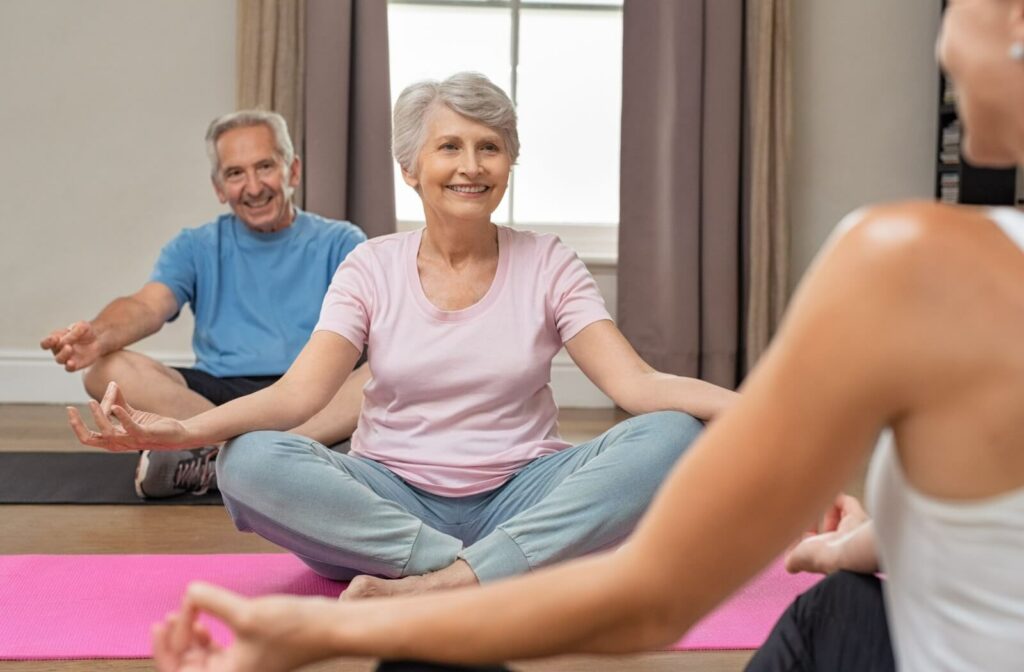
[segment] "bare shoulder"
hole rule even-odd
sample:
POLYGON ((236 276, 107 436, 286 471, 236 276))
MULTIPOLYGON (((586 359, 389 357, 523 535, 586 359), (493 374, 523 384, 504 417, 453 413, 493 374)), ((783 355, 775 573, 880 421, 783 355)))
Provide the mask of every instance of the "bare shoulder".
POLYGON ((946 263, 979 261, 979 257, 993 257, 987 261, 1024 262, 1015 256, 1004 254, 1016 247, 990 218, 984 208, 943 204, 930 201, 904 201, 866 207, 852 213, 837 228, 835 244, 849 254, 862 256, 862 262, 878 264, 880 272, 890 268, 894 272, 905 275, 924 269, 941 276, 946 263))
POLYGON ((918 320, 941 319, 944 310, 958 310, 959 299, 981 307, 990 301, 1024 294, 1024 254, 990 217, 987 209, 919 201, 906 201, 863 208, 848 215, 839 225, 806 277, 807 284, 842 285, 857 292, 880 308, 890 308, 918 320))
POLYGON ((989 209, 921 203, 901 203, 872 208, 857 215, 836 238, 836 256, 847 253, 881 280, 874 285, 873 302, 884 306, 883 319, 876 322, 886 333, 880 340, 890 348, 891 369, 890 385, 899 391, 903 412, 891 423, 896 431, 903 465, 910 479, 919 490, 941 497, 972 498, 1019 488, 1024 470, 1024 456, 1018 448, 1024 435, 1019 423, 1024 387, 1024 257, 1020 246, 995 222, 989 209))
POLYGON ((981 209, 941 205, 929 202, 903 202, 867 207, 846 217, 801 282, 782 330, 801 333, 800 348, 824 338, 842 343, 845 355, 862 367, 868 359, 879 365, 880 376, 903 379, 906 383, 933 378, 932 368, 951 359, 977 365, 978 356, 1006 349, 1009 335, 1024 335, 1024 254, 981 209))

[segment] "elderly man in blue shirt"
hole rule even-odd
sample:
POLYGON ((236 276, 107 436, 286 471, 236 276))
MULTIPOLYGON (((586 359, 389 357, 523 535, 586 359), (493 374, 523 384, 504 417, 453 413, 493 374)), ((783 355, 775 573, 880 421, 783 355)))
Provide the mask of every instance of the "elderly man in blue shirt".
MULTIPOLYGON (((323 296, 338 265, 367 236, 353 223, 332 220, 299 210, 291 200, 301 178, 301 159, 295 154, 284 118, 273 112, 247 110, 221 116, 211 123, 206 138, 214 189, 220 201, 229 205, 231 211, 198 228, 185 229, 164 246, 149 281, 134 294, 112 300, 93 320, 81 320, 51 332, 40 342, 68 372, 85 370, 84 383, 88 394, 99 401, 114 380, 139 409, 183 419, 272 384, 286 370, 302 348, 317 321, 323 296), (145 355, 124 349, 157 331, 176 318, 186 303, 196 316, 192 344, 196 359, 193 368, 169 367, 145 355)), ((141 452, 134 485, 140 498, 161 498, 191 492, 199 495, 215 487, 215 445, 200 450, 141 452)), ((348 437, 355 428, 368 371, 364 365, 356 370, 322 412, 293 431, 330 445, 348 437)))

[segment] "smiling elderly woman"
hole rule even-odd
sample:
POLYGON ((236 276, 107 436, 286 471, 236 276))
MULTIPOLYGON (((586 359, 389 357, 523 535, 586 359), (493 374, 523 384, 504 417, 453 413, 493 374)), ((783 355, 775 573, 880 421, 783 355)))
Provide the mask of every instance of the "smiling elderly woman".
POLYGON ((317 572, 334 579, 355 579, 345 597, 403 593, 493 580, 616 545, 629 534, 673 464, 708 420, 731 403, 735 394, 704 382, 655 372, 635 352, 611 321, 594 281, 577 255, 556 238, 492 224, 491 216, 503 198, 519 149, 514 106, 503 92, 480 74, 460 73, 442 82, 421 82, 408 87, 396 101, 394 152, 405 180, 422 198, 426 224, 422 230, 379 237, 359 246, 339 268, 324 301, 320 319, 308 345, 285 376, 270 388, 186 421, 133 422, 123 411, 114 412, 125 426, 90 445, 145 447, 204 445, 254 430, 292 427, 320 409, 344 380, 366 345, 372 372, 350 454, 339 454, 307 438, 281 432, 252 432, 231 441, 218 459, 218 481, 228 509, 238 528, 255 532, 295 553, 317 572), (549 383, 552 358, 564 346, 585 374, 622 408, 638 415, 591 441, 573 447, 559 437, 556 408, 549 383))

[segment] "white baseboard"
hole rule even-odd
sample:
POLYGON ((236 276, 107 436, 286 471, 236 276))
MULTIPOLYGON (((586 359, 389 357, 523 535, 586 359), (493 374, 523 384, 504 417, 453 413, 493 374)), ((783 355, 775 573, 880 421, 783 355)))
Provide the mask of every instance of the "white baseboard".
MULTIPOLYGON (((51 356, 44 351, 22 350, 0 350, 0 403, 34 403, 57 404, 82 403, 88 400, 82 384, 80 373, 68 373, 54 363, 51 356)), ((561 408, 610 408, 614 404, 587 379, 563 351, 554 360, 551 379, 556 402, 561 408)), ((151 353, 147 354, 170 366, 190 366, 194 360, 191 353, 151 353)))
POLYGON ((588 379, 563 350, 554 358, 551 375, 551 383, 556 403, 560 408, 614 408, 614 403, 605 395, 588 379))
MULTIPOLYGON (((88 397, 84 390, 80 372, 69 373, 54 362, 51 355, 43 350, 0 350, 0 403, 23 403, 66 404, 87 402, 88 397)), ((147 354, 170 366, 189 366, 195 361, 192 353, 159 353, 147 352, 147 354)))

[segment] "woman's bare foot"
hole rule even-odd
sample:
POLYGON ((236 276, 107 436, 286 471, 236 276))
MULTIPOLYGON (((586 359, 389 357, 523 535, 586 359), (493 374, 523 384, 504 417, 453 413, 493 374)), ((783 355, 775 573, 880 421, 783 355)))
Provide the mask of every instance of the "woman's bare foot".
POLYGON ((352 580, 347 589, 341 593, 340 599, 348 600, 405 595, 409 595, 470 585, 477 585, 479 581, 468 564, 460 559, 444 569, 418 576, 410 576, 397 579, 385 579, 364 575, 359 576, 352 580))

